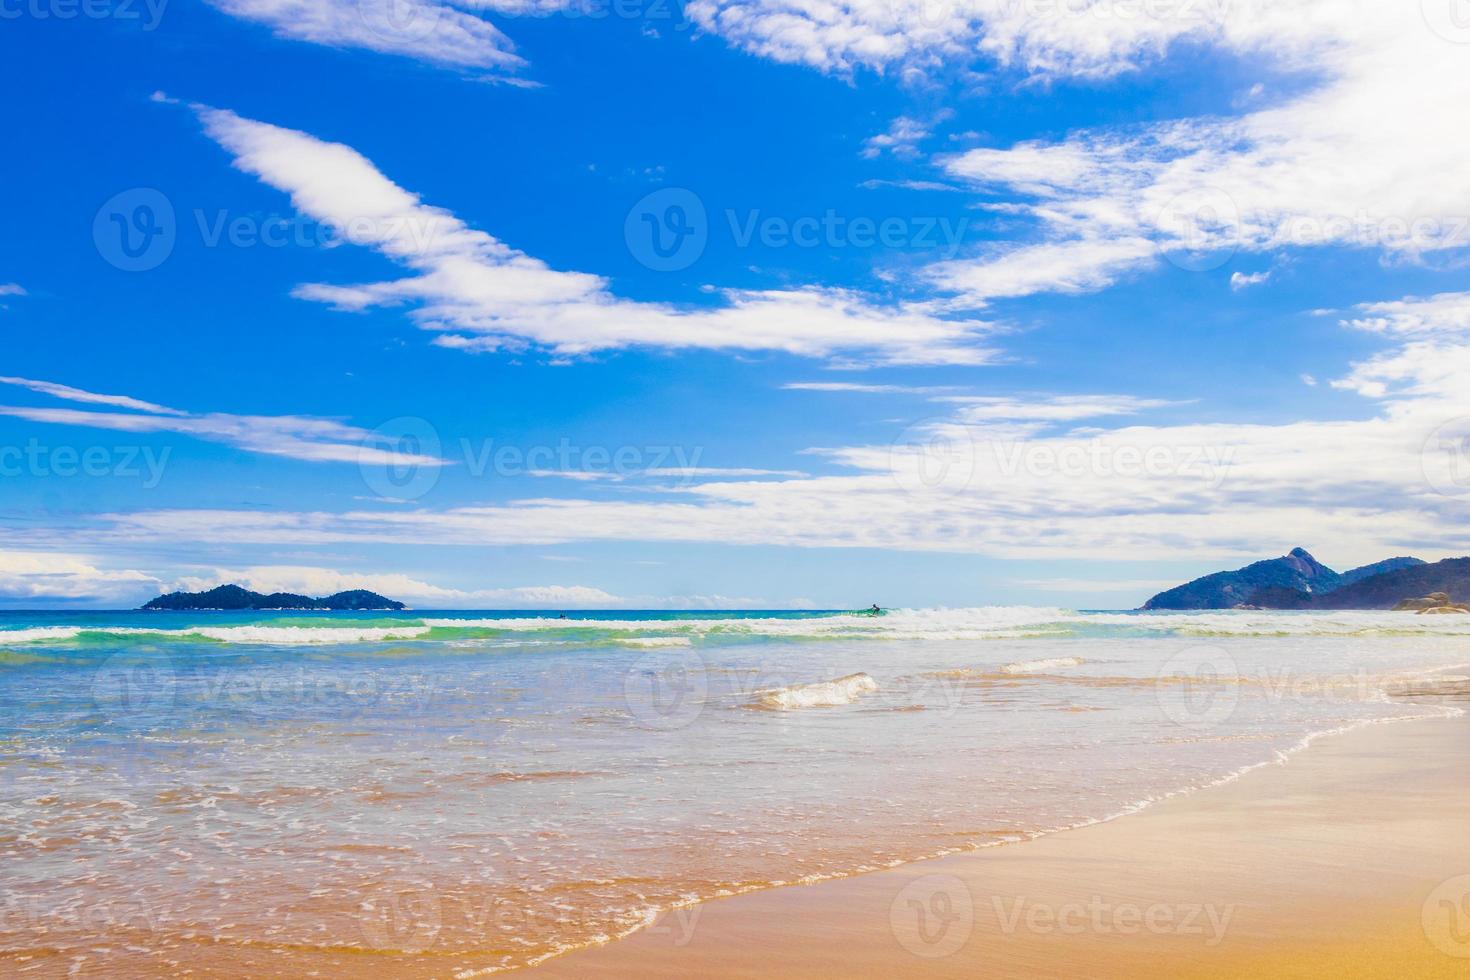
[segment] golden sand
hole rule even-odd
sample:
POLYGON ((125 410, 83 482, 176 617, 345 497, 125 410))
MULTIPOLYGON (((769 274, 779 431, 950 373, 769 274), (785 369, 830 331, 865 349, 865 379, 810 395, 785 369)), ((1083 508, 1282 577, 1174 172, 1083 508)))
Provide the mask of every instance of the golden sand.
POLYGON ((1374 725, 1321 740, 1282 763, 1114 821, 1035 840, 843 880, 751 894, 668 913, 652 928, 619 942, 566 955, 531 970, 544 977, 1117 977, 1132 980, 1157 977, 1470 977, 1470 718, 1374 725))

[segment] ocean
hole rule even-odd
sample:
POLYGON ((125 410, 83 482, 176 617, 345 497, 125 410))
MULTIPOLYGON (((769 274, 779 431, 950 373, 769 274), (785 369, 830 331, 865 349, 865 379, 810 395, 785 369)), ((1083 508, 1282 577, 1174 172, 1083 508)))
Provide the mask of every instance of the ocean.
POLYGON ((640 928, 659 911, 735 893, 843 876, 1102 821, 1284 759, 1322 733, 1458 711, 1415 692, 1431 674, 1470 665, 1470 618, 1370 612, 1121 613, 997 607, 890 611, 881 617, 839 612, 571 613, 567 619, 526 612, 284 613, 0 612, 0 959, 18 972, 97 969, 120 949, 153 976, 182 972, 202 944, 270 955, 420 956, 434 975, 466 977, 524 965, 640 928))

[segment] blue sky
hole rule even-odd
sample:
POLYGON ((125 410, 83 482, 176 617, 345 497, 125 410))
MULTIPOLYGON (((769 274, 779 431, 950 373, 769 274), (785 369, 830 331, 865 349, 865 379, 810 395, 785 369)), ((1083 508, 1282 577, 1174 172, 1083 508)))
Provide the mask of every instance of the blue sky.
POLYGON ((1339 568, 1401 553, 1436 558, 1464 552, 1467 326, 1466 33, 1449 5, 1191 0, 967 0, 946 6, 884 0, 811 13, 775 0, 577 6, 558 0, 467 8, 432 0, 234 0, 70 6, 62 0, 4 6, 9 151, 3 161, 7 235, 0 236, 0 604, 131 605, 162 589, 225 582, 314 592, 366 584, 422 606, 1134 605, 1174 580, 1303 545, 1339 568))

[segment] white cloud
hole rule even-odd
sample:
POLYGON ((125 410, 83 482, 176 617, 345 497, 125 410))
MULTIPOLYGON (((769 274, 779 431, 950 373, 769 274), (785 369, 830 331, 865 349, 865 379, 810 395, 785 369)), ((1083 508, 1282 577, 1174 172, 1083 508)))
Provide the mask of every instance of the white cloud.
POLYGON ((1102 593, 1133 593, 1144 597, 1178 585, 1179 581, 1163 580, 1144 580, 1053 578, 1045 579, 1017 580, 1018 585, 1049 592, 1102 593))
POLYGON ((123 395, 111 395, 94 393, 72 387, 51 382, 16 377, 0 376, 0 384, 19 387, 60 399, 84 403, 105 405, 161 415, 183 416, 187 414, 164 406, 123 395))
POLYGON ((681 479, 690 479, 704 477, 731 478, 781 477, 798 478, 809 476, 803 471, 729 467, 731 468, 689 466, 687 467, 661 467, 651 468, 641 471, 641 475, 649 477, 669 477, 681 479))
POLYGON ((1411 333, 1400 346, 1356 364, 1332 384, 1367 397, 1362 418, 1261 423, 1102 424, 1110 419, 1170 403, 1131 395, 953 398, 949 415, 920 423, 895 442, 813 450, 845 473, 775 481, 730 479, 675 488, 656 501, 527 498, 493 506, 302 513, 169 510, 107 516, 94 537, 123 546, 139 540, 321 544, 364 541, 449 547, 599 541, 642 541, 951 551, 1005 558, 1081 559, 1194 557, 1227 560, 1278 552, 1283 539, 1332 549, 1345 561, 1363 562, 1406 552, 1428 558, 1470 550, 1462 509, 1470 494, 1465 446, 1470 446, 1470 345, 1442 331, 1426 339, 1411 333))
POLYGON ((1155 264, 1159 255, 1153 242, 1145 238, 1127 235, 1114 238, 1086 237, 1001 250, 986 258, 966 258, 934 263, 922 273, 938 289, 958 295, 955 306, 980 307, 995 299, 1024 296, 1039 292, 1077 293, 1094 291, 1112 284, 1124 275, 1155 264))
POLYGON ((846 75, 861 67, 881 71, 895 67, 906 76, 949 62, 970 63, 980 56, 1042 76, 1075 75, 1094 78, 1123 71, 1162 51, 1172 39, 1191 34, 1209 36, 1227 5, 1210 0, 1172 4, 1120 4, 1112 0, 1070 0, 1058 3, 1021 3, 1014 0, 960 0, 942 5, 922 0, 851 0, 842 4, 814 4, 783 0, 692 0, 684 6, 686 14, 699 28, 722 36, 743 49, 781 62, 803 64, 828 72, 846 75))
POLYGON ((1271 271, 1265 271, 1249 274, 1238 272, 1231 273, 1230 286, 1233 291, 1237 291, 1267 282, 1271 277, 1271 271))
POLYGON ((994 420, 1061 422, 1117 415, 1135 414, 1141 411, 1173 404, 1169 401, 1122 395, 1083 395, 1079 396, 1057 396, 1041 399, 1028 399, 988 396, 945 396, 934 400, 961 405, 956 418, 963 422, 982 422, 994 420))
MULTIPOLYGON (((862 156, 870 159, 879 157, 885 150, 902 159, 913 159, 920 155, 916 145, 930 136, 932 123, 924 122, 908 116, 898 116, 891 124, 888 130, 881 134, 874 135, 865 141, 862 156)), ((946 111, 933 120, 938 123, 952 115, 952 111, 946 111)))
POLYGON ((810 286, 780 290, 714 290, 714 305, 694 307, 626 300, 614 295, 603 277, 554 269, 397 187, 355 150, 298 132, 245 119, 229 111, 199 108, 208 133, 235 156, 236 167, 287 193, 298 210, 340 231, 348 240, 373 248, 415 271, 411 278, 351 286, 312 284, 299 287, 296 295, 352 311, 380 305, 409 304, 420 326, 439 333, 437 344, 472 351, 538 348, 567 357, 634 346, 779 351, 808 357, 861 356, 888 364, 983 364, 992 354, 978 343, 990 328, 984 322, 939 317, 919 303, 879 305, 854 290, 810 286))
POLYGON ((361 49, 409 57, 444 67, 514 70, 524 64, 510 39, 495 26, 478 15, 479 11, 518 14, 557 9, 564 5, 554 0, 464 0, 460 2, 439 2, 435 0, 209 0, 215 7, 232 16, 268 26, 279 37, 338 48, 361 49))
POLYGON ((0 283, 0 296, 22 296, 27 295, 27 291, 22 287, 15 283, 0 283))
POLYGON ((131 605, 146 593, 157 589, 157 578, 140 571, 127 569, 103 569, 96 566, 93 559, 78 554, 0 550, 0 600, 72 601, 109 602, 131 605))
POLYGON ((407 452, 391 446, 389 439, 377 433, 328 419, 302 416, 251 416, 222 413, 191 413, 126 396, 99 394, 51 382, 0 376, 0 383, 16 386, 64 400, 134 409, 138 414, 62 408, 0 405, 0 415, 44 423, 80 426, 134 433, 174 433, 233 446, 247 451, 313 462, 343 462, 374 466, 443 466, 444 461, 432 456, 407 452))
POLYGON ((915 386, 845 382, 793 382, 781 385, 784 390, 800 390, 822 392, 869 393, 880 394, 910 394, 923 395, 938 394, 952 389, 940 386, 915 386))
POLYGON ((1356 308, 1363 316, 1342 321, 1345 325, 1362 330, 1390 335, 1410 336, 1417 335, 1463 335, 1470 332, 1470 292, 1448 292, 1425 298, 1408 298, 1396 301, 1361 304, 1356 308))
POLYGON ((1378 0, 1349 4, 1326 0, 1237 0, 1208 23, 1187 25, 1145 16, 1089 34, 1077 22, 1042 19, 1016 26, 1016 43, 1036 56, 1022 59, 1033 70, 1117 67, 1184 34, 1229 54, 1256 57, 1280 72, 1297 75, 1301 94, 1238 116, 1190 118, 1147 125, 1081 131, 1055 142, 1024 141, 1006 149, 978 148, 941 160, 950 175, 986 192, 1012 196, 1003 209, 1035 220, 1035 238, 931 267, 927 275, 941 289, 958 292, 957 305, 979 306, 997 297, 1097 290, 1132 272, 1155 266, 1161 256, 1186 268, 1216 268, 1231 255, 1331 245, 1374 250, 1403 261, 1470 244, 1470 178, 1458 163, 1470 155, 1470 129, 1446 124, 1470 101, 1470 74, 1464 71, 1463 49, 1428 28, 1417 4, 1378 0))
MULTIPOLYGON (((170 588, 195 592, 233 583, 261 593, 288 592, 320 597, 352 589, 366 589, 416 608, 473 609, 642 609, 777 608, 762 598, 710 595, 662 596, 620 596, 595 587, 580 585, 543 585, 465 590, 438 586, 403 574, 360 574, 313 566, 257 566, 238 569, 219 568, 178 578, 170 588)), ((798 599, 798 605, 811 605, 798 599)))

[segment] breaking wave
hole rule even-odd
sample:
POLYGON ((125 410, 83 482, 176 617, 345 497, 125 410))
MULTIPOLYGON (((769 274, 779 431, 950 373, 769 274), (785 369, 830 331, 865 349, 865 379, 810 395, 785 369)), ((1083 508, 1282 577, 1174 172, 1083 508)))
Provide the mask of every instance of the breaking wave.
POLYGON ((829 681, 792 685, 758 693, 755 706, 777 710, 786 710, 813 707, 833 707, 855 703, 861 696, 879 691, 878 685, 870 675, 860 672, 829 681))
POLYGON ((1011 674, 1024 674, 1041 673, 1063 668, 1081 666, 1087 661, 1080 657, 1059 657, 1009 663, 1002 665, 999 669, 1000 673, 1011 674))

